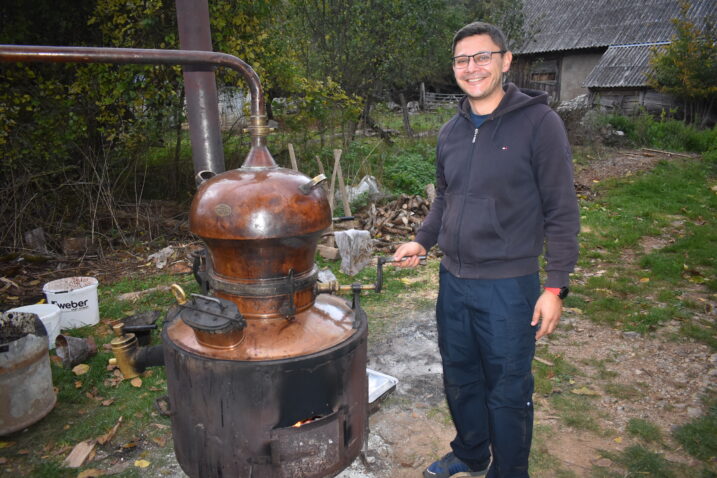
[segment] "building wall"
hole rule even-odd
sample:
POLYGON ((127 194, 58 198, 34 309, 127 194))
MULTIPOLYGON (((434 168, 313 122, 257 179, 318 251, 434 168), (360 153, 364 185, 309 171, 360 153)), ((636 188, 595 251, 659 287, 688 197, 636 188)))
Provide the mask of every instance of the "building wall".
POLYGON ((582 84, 589 74, 597 64, 602 56, 602 52, 597 53, 568 54, 563 56, 561 60, 560 83, 560 101, 567 101, 584 94, 588 94, 588 89, 583 87, 582 84))
POLYGON ((667 112, 681 107, 671 96, 660 93, 656 91, 644 88, 627 88, 623 89, 615 88, 594 88, 590 90, 591 94, 591 102, 593 106, 605 111, 622 114, 633 115, 645 111, 654 115, 659 115, 663 110, 667 112))

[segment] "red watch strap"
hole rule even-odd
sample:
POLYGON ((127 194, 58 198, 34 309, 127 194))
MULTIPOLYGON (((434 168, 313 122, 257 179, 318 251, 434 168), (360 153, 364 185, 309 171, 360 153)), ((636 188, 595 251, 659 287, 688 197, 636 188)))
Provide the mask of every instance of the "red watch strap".
POLYGON ((548 291, 557 296, 559 296, 560 292, 560 288, 550 287, 545 287, 545 290, 548 291))

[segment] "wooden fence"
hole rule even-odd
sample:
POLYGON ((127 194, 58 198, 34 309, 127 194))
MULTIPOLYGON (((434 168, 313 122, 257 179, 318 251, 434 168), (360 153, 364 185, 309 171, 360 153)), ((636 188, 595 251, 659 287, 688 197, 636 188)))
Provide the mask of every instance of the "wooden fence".
POLYGON ((420 92, 420 97, 419 101, 421 109, 433 109, 437 107, 454 104, 458 102, 464 95, 462 93, 450 94, 427 92, 423 83, 421 83, 420 92))

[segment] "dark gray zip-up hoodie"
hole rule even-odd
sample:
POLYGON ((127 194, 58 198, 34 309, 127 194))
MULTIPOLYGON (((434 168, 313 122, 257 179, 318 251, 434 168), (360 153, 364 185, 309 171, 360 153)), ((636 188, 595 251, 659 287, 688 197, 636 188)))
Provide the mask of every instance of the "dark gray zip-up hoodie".
POLYGON ((499 105, 478 130, 470 120, 470 107, 467 97, 460 102, 458 113, 441 128, 437 147, 436 198, 426 219, 417 233, 416 240, 428 250, 437 242, 444 254, 443 264, 454 276, 465 278, 510 278, 535 272, 539 269, 538 258, 546 245, 546 287, 568 286, 568 274, 573 271, 578 255, 579 210, 574 187, 572 157, 562 119, 547 105, 547 93, 520 89, 511 83, 505 86, 506 93, 499 105))

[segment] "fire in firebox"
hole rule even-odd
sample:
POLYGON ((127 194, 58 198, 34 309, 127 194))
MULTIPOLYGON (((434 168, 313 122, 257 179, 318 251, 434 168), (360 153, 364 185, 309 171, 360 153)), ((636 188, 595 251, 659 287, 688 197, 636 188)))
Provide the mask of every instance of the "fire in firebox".
POLYGON ((321 418, 321 416, 316 416, 308 419, 302 420, 301 420, 295 423, 292 427, 297 428, 298 428, 305 424, 310 423, 316 420, 321 418))

